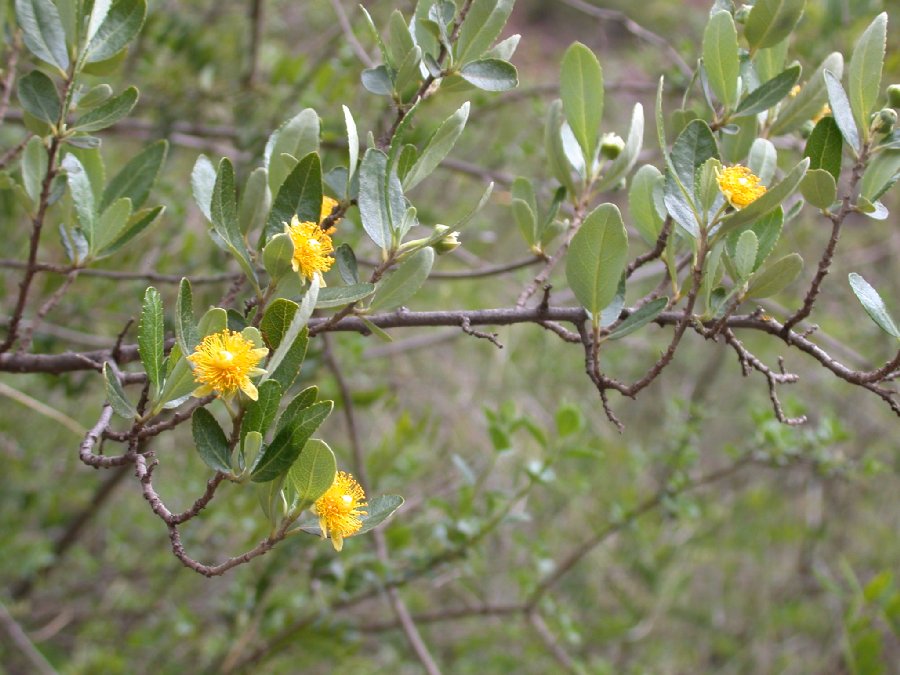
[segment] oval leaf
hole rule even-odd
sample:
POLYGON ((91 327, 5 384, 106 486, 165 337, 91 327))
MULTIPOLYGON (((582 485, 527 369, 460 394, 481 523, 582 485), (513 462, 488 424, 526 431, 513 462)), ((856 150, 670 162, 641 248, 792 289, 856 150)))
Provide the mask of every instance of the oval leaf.
POLYGON ((567 255, 566 266, 566 277, 577 299, 591 314, 598 321, 601 310, 611 302, 615 296, 626 261, 627 249, 627 236, 621 214, 614 204, 603 204, 588 215, 573 238, 567 255))

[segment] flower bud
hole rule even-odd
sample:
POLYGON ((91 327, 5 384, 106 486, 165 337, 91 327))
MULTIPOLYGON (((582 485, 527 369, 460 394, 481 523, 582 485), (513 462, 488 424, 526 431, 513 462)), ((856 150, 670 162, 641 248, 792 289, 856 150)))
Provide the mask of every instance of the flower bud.
POLYGON ((734 12, 734 19, 735 23, 740 24, 744 24, 746 21, 752 9, 752 5, 744 4, 734 12))
POLYGON ((815 123, 811 120, 807 120, 800 128, 799 132, 802 138, 807 139, 810 135, 815 127, 815 123))
POLYGON ((900 84, 891 84, 887 89, 887 93, 889 105, 894 108, 900 108, 900 84))
POLYGON ((897 121, 898 116, 896 111, 891 108, 885 108, 874 114, 871 125, 871 131, 875 134, 889 134, 893 129, 897 121))
POLYGON ((600 155, 605 158, 613 160, 620 155, 625 146, 625 142, 618 134, 612 133, 604 133, 600 140, 600 155))
POLYGON ((459 234, 457 231, 449 232, 449 227, 438 224, 435 228, 436 233, 444 233, 443 237, 432 246, 438 255, 442 255, 451 252, 460 246, 460 242, 458 238, 459 234))

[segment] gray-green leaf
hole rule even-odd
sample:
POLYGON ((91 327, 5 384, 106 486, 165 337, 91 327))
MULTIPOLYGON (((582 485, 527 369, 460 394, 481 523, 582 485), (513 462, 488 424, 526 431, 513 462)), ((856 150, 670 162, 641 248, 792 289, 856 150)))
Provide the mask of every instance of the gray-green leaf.
POLYGON ((573 238, 567 255, 566 266, 566 277, 578 301, 598 320, 602 309, 615 297, 621 275, 624 270, 627 252, 627 235, 621 215, 617 207, 612 204, 602 204, 588 215, 573 238))
POLYGON ((566 51, 562 61, 560 73, 560 94, 566 118, 578 143, 582 150, 585 166, 591 166, 596 153, 604 102, 604 86, 602 70, 597 58, 589 48, 576 41, 566 51))
POLYGON ((64 73, 68 70, 69 62, 65 33, 58 9, 51 0, 16 0, 15 5, 16 19, 23 32, 23 37, 25 44, 32 53, 40 59, 58 67, 64 73))
POLYGON ((434 249, 426 247, 417 251, 402 263, 398 267, 391 275, 378 284, 376 294, 369 309, 372 312, 398 306, 405 302, 415 294, 427 278, 433 265, 434 259, 434 249))
POLYGON ((23 108, 36 118, 53 125, 59 122, 62 106, 56 87, 51 79, 45 74, 38 70, 33 70, 18 81, 18 96, 23 108))
POLYGON ((336 460, 333 451, 324 441, 317 439, 310 439, 306 443, 300 455, 288 471, 287 478, 298 494, 299 500, 298 508, 302 509, 313 503, 330 488, 333 483, 337 470, 336 460))
POLYGON ((888 311, 884 301, 876 290, 861 276, 855 273, 850 273, 848 278, 852 290, 867 313, 880 328, 893 337, 900 339, 900 329, 888 311))
POLYGON ((883 12, 875 18, 855 43, 848 69, 848 96, 857 127, 861 130, 865 139, 869 138, 869 123, 868 118, 879 96, 886 46, 887 13, 883 12))
POLYGON ((712 14, 704 32, 702 48, 703 60, 710 86, 716 96, 727 108, 731 108, 738 100, 737 82, 740 70, 738 51, 737 33, 732 15, 727 11, 720 11, 712 14))
POLYGON ((231 450, 226 435, 212 414, 205 408, 200 407, 193 411, 192 418, 192 433, 194 442, 201 459, 213 470, 228 474, 231 470, 231 450))

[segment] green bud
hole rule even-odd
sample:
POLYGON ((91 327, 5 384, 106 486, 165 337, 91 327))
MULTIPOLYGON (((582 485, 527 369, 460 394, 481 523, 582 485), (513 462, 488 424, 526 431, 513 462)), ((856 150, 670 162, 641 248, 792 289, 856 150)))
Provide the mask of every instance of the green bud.
POLYGON ((810 135, 815 127, 815 123, 811 120, 807 120, 801 127, 799 131, 802 138, 807 139, 810 135))
POLYGON ((871 126, 871 131, 875 134, 887 134, 892 131, 897 121, 898 116, 896 111, 891 108, 884 108, 873 115, 871 126))
POLYGON ((893 84, 888 87, 887 91, 888 101, 890 106, 894 108, 900 108, 900 84, 893 84))
POLYGON ((449 227, 442 225, 436 225, 435 228, 436 233, 444 233, 444 235, 438 242, 433 245, 434 250, 438 255, 442 255, 451 252, 460 246, 460 242, 458 238, 459 232, 449 232, 449 227))
POLYGON ((600 156, 611 160, 617 158, 621 153, 625 146, 625 142, 618 134, 612 133, 604 133, 600 140, 600 156))
POLYGON ((752 5, 747 5, 745 4, 735 11, 734 15, 734 19, 735 23, 740 24, 744 24, 746 21, 752 9, 752 5))

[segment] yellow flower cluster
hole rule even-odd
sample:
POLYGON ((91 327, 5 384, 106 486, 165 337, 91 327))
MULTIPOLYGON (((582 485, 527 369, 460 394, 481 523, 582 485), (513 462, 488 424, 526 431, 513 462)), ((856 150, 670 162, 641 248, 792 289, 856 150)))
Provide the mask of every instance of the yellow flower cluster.
POLYGON ((334 248, 330 235, 334 233, 338 219, 326 230, 321 227, 323 221, 330 216, 339 202, 331 197, 325 196, 322 202, 319 223, 307 222, 300 222, 296 215, 292 219, 290 224, 285 223, 285 232, 290 236, 294 249, 292 260, 292 269, 310 281, 318 274, 324 287, 324 279, 321 275, 330 269, 334 261, 332 255, 334 248))
POLYGON ((240 388, 250 399, 257 400, 258 393, 255 386, 249 378, 266 373, 256 365, 268 354, 268 349, 255 347, 254 343, 244 337, 240 333, 226 330, 206 336, 195 348, 195 352, 186 358, 194 365, 194 378, 200 385, 192 394, 200 398, 214 392, 226 399, 232 398, 240 388))
POLYGON ((339 471, 336 475, 333 484, 322 496, 317 499, 312 508, 313 512, 318 516, 323 538, 329 536, 336 551, 342 551, 343 539, 354 534, 360 530, 362 526, 361 516, 368 514, 359 508, 367 506, 364 490, 351 475, 343 471, 339 471))
POLYGON ((759 184, 760 180, 748 167, 738 165, 716 170, 716 177, 719 189, 733 207, 737 209, 745 207, 766 193, 766 187, 759 184))

